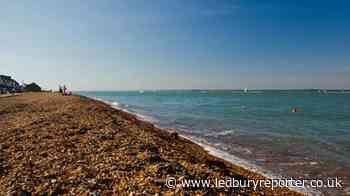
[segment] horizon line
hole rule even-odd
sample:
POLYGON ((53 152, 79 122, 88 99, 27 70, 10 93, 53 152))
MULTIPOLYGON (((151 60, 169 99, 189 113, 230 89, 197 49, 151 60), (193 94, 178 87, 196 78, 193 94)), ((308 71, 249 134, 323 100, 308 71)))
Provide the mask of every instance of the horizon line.
MULTIPOLYGON (((178 88, 170 89, 163 88, 165 89, 144 89, 140 88, 142 89, 124 89, 104 90, 73 90, 73 92, 87 92, 91 91, 100 92, 104 92, 123 91, 242 91, 246 90, 244 88, 240 89, 231 89, 227 88, 219 89, 194 88, 182 89, 178 88)), ((306 91, 306 90, 310 91, 314 90, 315 91, 321 90, 332 91, 350 91, 350 89, 340 88, 284 88, 286 89, 280 88, 266 88, 260 89, 256 88, 258 89, 246 89, 249 91, 297 91, 306 91)))

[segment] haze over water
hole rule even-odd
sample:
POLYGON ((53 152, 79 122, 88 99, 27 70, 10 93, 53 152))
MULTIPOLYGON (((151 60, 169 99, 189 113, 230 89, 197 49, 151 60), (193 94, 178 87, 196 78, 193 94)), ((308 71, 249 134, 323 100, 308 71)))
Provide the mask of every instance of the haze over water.
POLYGON ((165 90, 163 91, 137 91, 79 92, 79 94, 108 101, 114 106, 125 109, 157 124, 162 127, 177 129, 181 134, 193 138, 197 141, 214 146, 216 148, 248 161, 275 174, 290 177, 308 179, 323 179, 335 177, 339 177, 348 185, 350 178, 350 94, 346 91, 333 91, 326 94, 315 90, 275 91, 250 91, 246 94, 242 91, 222 90, 165 90), (298 112, 293 113, 291 108, 299 108, 298 112))

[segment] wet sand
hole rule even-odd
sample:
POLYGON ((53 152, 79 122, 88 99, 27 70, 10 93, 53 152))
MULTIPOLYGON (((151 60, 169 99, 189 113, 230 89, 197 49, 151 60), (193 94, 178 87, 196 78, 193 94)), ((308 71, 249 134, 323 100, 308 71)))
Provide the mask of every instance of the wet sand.
POLYGON ((260 187, 256 190, 249 188, 181 188, 170 189, 165 184, 167 177, 174 177, 179 180, 184 179, 218 179, 233 178, 242 180, 265 179, 264 177, 210 155, 200 146, 175 134, 155 127, 150 123, 139 120, 134 115, 115 109, 104 103, 79 96, 64 96, 54 93, 26 93, 13 97, 4 97, 0 99, 0 195, 32 194, 37 195, 45 194, 82 195, 192 195, 301 195, 288 189, 272 189, 260 187))

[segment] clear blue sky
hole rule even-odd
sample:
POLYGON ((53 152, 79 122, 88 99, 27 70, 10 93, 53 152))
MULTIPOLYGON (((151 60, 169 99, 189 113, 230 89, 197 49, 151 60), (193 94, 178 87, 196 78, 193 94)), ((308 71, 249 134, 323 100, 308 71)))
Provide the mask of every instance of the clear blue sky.
POLYGON ((350 88, 350 5, 349 1, 301 1, 201 0, 72 0, 28 0, 24 1, 2 0, 0 8, 0 74, 8 74, 20 81, 35 81, 46 88, 57 88, 58 84, 67 84, 72 90, 112 90, 137 89, 240 88, 260 89, 275 88, 350 88))

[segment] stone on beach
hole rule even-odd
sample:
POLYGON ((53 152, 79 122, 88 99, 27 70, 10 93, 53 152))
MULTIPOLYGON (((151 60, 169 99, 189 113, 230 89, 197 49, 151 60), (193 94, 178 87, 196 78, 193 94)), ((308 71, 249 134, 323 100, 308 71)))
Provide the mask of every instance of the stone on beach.
POLYGON ((131 114, 110 107, 104 103, 77 96, 63 96, 53 93, 25 93, 18 96, 0 100, 0 191, 6 195, 24 195, 28 194, 37 195, 126 195, 171 195, 175 192, 180 195, 225 195, 229 194, 240 195, 299 195, 298 193, 285 189, 279 189, 273 190, 261 188, 254 190, 250 188, 184 188, 170 189, 165 185, 167 177, 173 177, 177 179, 222 179, 233 177, 240 179, 264 179, 263 177, 210 155, 199 146, 175 134, 157 128, 150 123, 141 121, 131 114))

